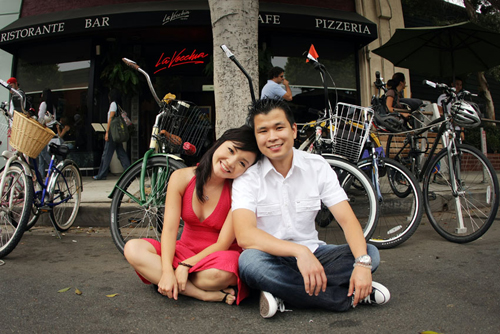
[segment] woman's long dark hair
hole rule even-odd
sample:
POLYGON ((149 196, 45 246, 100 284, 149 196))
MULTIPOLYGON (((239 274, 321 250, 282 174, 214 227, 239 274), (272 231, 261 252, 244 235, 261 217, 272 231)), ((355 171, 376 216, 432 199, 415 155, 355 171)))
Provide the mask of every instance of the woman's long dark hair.
POLYGON ((227 130, 213 145, 202 157, 195 171, 196 179, 196 194, 198 198, 202 203, 205 202, 203 191, 203 188, 207 181, 210 179, 213 167, 212 164, 212 158, 215 151, 226 141, 231 141, 235 143, 235 147, 240 150, 256 153, 257 155, 255 162, 259 160, 261 154, 257 145, 253 129, 245 124, 244 126, 227 130))

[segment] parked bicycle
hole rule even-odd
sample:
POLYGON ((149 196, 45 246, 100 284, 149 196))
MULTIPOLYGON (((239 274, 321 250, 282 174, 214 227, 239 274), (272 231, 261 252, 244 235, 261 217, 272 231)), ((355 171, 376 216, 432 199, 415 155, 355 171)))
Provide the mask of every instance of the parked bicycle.
MULTIPOLYGON (((22 110, 22 113, 15 111, 12 124, 12 133, 10 145, 18 151, 5 151, 1 154, 7 161, 1 172, 0 191, 0 258, 9 254, 17 245, 25 231, 34 225, 42 213, 49 213, 50 220, 57 231, 66 231, 71 227, 77 216, 81 200, 82 182, 79 167, 71 160, 66 158, 69 149, 63 145, 49 144, 51 159, 45 179, 38 169, 36 158, 54 136, 53 132, 39 124, 22 110), (57 163, 56 156, 62 156, 63 160, 57 163), (37 187, 35 190, 34 181, 37 187)), ((22 98, 22 95, 0 79, 0 84, 22 98)))
MULTIPOLYGON (((336 172, 340 183, 346 192, 351 206, 362 227, 365 238, 369 239, 373 233, 378 217, 378 204, 374 190, 369 179, 364 172, 358 169, 356 165, 344 159, 340 159, 330 152, 326 151, 321 154, 330 165, 336 172), (354 182, 358 187, 350 187, 354 182)), ((343 233, 339 225, 323 226, 319 224, 321 228, 317 230, 321 239, 329 243, 340 244, 346 243, 343 233)), ((249 80, 250 91, 253 101, 254 99, 253 87, 249 75, 237 60, 233 53, 223 44, 221 48, 229 59, 234 62, 249 80)), ((330 214, 327 208, 319 212, 318 216, 330 214)), ((331 108, 328 108, 329 104, 327 102, 327 114, 331 114, 331 108)), ((328 117, 325 117, 325 122, 329 122, 328 117)), ((331 128, 327 125, 326 128, 331 128)))
MULTIPOLYGON (((458 243, 465 243, 475 240, 483 235, 489 229, 495 218, 499 203, 499 186, 496 173, 491 163, 481 151, 472 146, 461 143, 455 132, 455 126, 469 128, 478 126, 481 121, 476 106, 463 100, 456 100, 455 90, 444 84, 439 84, 429 81, 423 81, 426 85, 444 90, 447 97, 443 102, 443 115, 420 129, 406 132, 404 142, 397 147, 394 159, 409 166, 416 175, 423 183, 423 195, 425 211, 433 227, 441 236, 450 241, 458 243), (438 128, 435 141, 430 149, 427 140, 423 140, 423 134, 430 130, 438 128), (429 155, 422 165, 421 158, 424 153, 429 155), (439 145, 443 145, 443 149, 435 153, 439 145), (446 107, 451 102, 451 109, 446 107)), ((392 148, 394 135, 390 135, 387 145, 392 148)))
MULTIPOLYGON (((198 107, 191 102, 176 100, 174 95, 168 94, 160 101, 154 89, 149 75, 131 60, 123 58, 124 63, 143 74, 146 79, 151 92, 160 109, 157 116, 152 130, 149 150, 145 153, 144 157, 132 164, 120 177, 109 196, 112 200, 111 204, 110 221, 111 235, 116 246, 122 254, 125 243, 130 239, 139 238, 152 238, 160 241, 162 232, 166 193, 170 176, 175 170, 187 167, 180 155, 185 154, 194 156, 198 155, 211 127, 210 122, 198 107)), ((183 231, 179 230, 179 235, 183 231)))
MULTIPOLYGON (((374 188, 379 207, 378 219, 369 242, 380 248, 392 248, 406 241, 417 229, 423 213, 422 196, 417 180, 406 168, 396 161, 383 156, 383 151, 377 136, 371 131, 374 113, 372 109, 342 103, 338 103, 335 112, 319 118, 316 122, 316 133, 304 141, 299 149, 318 154, 332 153, 336 155, 336 159, 346 159, 353 162, 371 178, 371 183, 374 188)), ((338 228, 336 224, 329 224, 333 221, 333 217, 324 207, 316 219, 320 226, 334 225, 332 228, 338 228)), ((346 177, 347 190, 360 189, 359 183, 346 177)), ((316 67, 321 69, 321 65, 316 67)))

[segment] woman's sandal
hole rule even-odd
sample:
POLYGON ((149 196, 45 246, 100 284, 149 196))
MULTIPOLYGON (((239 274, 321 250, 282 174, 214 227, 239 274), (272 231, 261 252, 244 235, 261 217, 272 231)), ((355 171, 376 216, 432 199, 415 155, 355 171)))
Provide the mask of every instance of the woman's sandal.
MULTIPOLYGON (((221 301, 226 304, 227 296, 230 295, 232 294, 229 292, 225 292, 223 288, 222 290, 219 291, 225 294, 225 295, 221 301)), ((237 296, 238 292, 238 290, 237 286, 232 286, 227 288, 232 288, 234 290, 235 294, 234 293, 235 300, 233 304, 236 303, 237 296)))

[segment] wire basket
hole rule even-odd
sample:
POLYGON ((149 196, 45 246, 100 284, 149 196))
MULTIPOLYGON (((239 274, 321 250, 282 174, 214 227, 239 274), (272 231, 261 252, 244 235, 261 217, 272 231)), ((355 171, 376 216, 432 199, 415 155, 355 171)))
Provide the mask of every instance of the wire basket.
POLYGON ((345 157, 352 162, 357 163, 361 155, 365 144, 370 134, 370 127, 373 115, 373 110, 370 108, 363 107, 342 103, 338 103, 336 109, 334 118, 333 147, 334 154, 340 155, 345 157))
POLYGON ((13 121, 10 141, 10 145, 16 150, 25 154, 32 158, 36 158, 42 150, 50 141, 55 135, 53 131, 43 126, 35 120, 27 117, 15 110, 13 121))
POLYGON ((211 128, 211 123, 208 115, 191 102, 176 100, 172 100, 168 107, 168 111, 163 118, 161 124, 160 129, 165 135, 169 153, 178 154, 185 154, 193 156, 199 155, 207 140, 208 133, 211 128), (187 143, 192 144, 187 146, 187 143))

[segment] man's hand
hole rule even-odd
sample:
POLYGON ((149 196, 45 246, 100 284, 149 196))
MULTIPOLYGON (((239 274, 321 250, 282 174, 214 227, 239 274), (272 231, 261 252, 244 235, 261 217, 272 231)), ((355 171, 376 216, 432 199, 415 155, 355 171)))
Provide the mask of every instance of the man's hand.
POLYGON ((173 299, 177 300, 178 296, 178 286, 174 272, 170 272, 172 273, 163 273, 158 284, 158 292, 163 295, 165 295, 169 298, 173 298, 173 299))
POLYGON ((282 85, 289 86, 289 81, 287 79, 283 79, 282 83, 284 84, 282 85))
POLYGON ((348 293, 348 297, 352 296, 354 292, 353 308, 357 305, 360 300, 362 300, 371 294, 372 290, 372 278, 370 269, 359 266, 355 266, 353 271, 351 275, 349 289, 348 293))
POLYGON ((304 280, 305 290, 310 296, 315 295, 319 295, 320 291, 326 292, 327 278, 322 265, 310 250, 307 247, 304 252, 297 257, 297 265, 302 275, 304 280))

